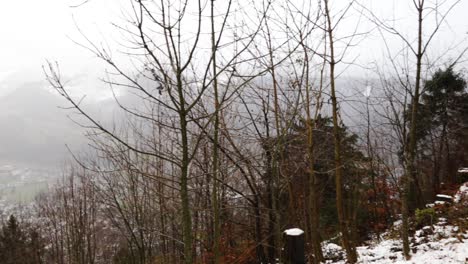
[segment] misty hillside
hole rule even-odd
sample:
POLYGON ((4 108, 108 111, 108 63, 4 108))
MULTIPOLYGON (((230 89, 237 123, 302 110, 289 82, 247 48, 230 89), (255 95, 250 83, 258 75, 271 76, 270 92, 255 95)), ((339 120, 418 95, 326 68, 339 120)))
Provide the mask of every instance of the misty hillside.
POLYGON ((65 144, 78 144, 83 141, 82 131, 66 117, 65 112, 57 107, 65 105, 60 97, 52 94, 44 89, 44 83, 27 83, 12 90, 10 93, 0 97, 0 123, 3 124, 0 134, 0 160, 6 160, 22 162, 57 164, 66 156, 67 152, 65 148, 65 144))
POLYGON ((468 264, 468 76, 468 0, 313 0, 226 0, 220 1, 166 0, 25 0, 0 2, 0 182, 0 264, 398 264, 468 264))

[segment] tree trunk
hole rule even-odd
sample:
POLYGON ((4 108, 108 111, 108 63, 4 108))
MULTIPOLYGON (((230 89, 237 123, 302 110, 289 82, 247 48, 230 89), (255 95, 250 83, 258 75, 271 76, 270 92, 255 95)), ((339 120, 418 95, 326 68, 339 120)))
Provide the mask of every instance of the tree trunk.
POLYGON ((407 260, 411 259, 410 253, 408 233, 408 223, 409 211, 408 207, 409 199, 409 193, 412 183, 411 181, 415 179, 416 172, 415 169, 416 142, 417 144, 416 131, 417 117, 419 102, 421 78, 422 56, 422 30, 423 12, 424 0, 422 0, 417 7, 418 11, 418 48, 416 56, 417 61, 416 68, 416 76, 415 89, 412 102, 411 118, 409 145, 407 151, 407 161, 405 174, 402 178, 403 187, 402 198, 402 231, 403 253, 407 260))
POLYGON ((255 215, 254 213, 255 219, 255 236, 256 250, 256 254, 257 258, 260 263, 267 263, 267 259, 265 255, 263 244, 262 227, 261 223, 260 202, 258 196, 256 196, 255 199, 255 204, 254 209, 255 215))
POLYGON ((212 61, 213 80, 214 102, 215 109, 214 118, 213 153, 213 183, 212 198, 213 220, 213 245, 214 263, 216 264, 220 263, 220 226, 220 209, 218 199, 218 176, 219 160, 218 156, 219 130, 220 123, 219 118, 220 105, 218 97, 218 86, 216 56, 217 47, 215 37, 214 5, 214 0, 211 0, 211 21, 212 61))
POLYGON ((347 254, 347 261, 354 264, 357 260, 357 254, 355 248, 350 240, 349 227, 345 218, 344 212, 343 195, 343 184, 342 182, 343 166, 341 158, 341 138, 339 128, 340 130, 338 119, 339 110, 336 96, 335 77, 335 66, 336 64, 334 56, 334 46, 333 29, 328 2, 328 0, 325 0, 325 9, 327 20, 327 31, 329 39, 330 57, 329 61, 330 69, 330 83, 332 107, 333 127, 334 149, 335 174, 336 196, 336 203, 339 225, 342 236, 342 242, 347 254))
MULTIPOLYGON (((305 81, 306 85, 306 102, 307 128, 307 149, 309 164, 309 176, 308 180, 309 188, 309 197, 308 201, 309 213, 308 211, 310 231, 309 230, 312 249, 314 256, 313 263, 321 263, 323 260, 319 230, 320 227, 319 222, 320 217, 319 210, 318 181, 315 169, 315 161, 314 148, 313 131, 315 128, 315 119, 312 120, 310 107, 311 103, 309 81, 309 60, 307 50, 304 46, 306 69, 306 77, 305 81)), ((320 102, 316 102, 317 107, 316 114, 319 110, 320 102)))
POLYGON ((183 93, 183 88, 182 77, 179 69, 177 76, 177 85, 180 103, 179 118, 181 132, 182 158, 181 167, 180 190, 180 194, 182 205, 182 219, 183 231, 184 253, 184 262, 187 264, 193 264, 192 235, 192 224, 190 208, 188 188, 189 162, 190 162, 189 157, 188 129, 187 126, 187 114, 185 108, 185 99, 183 93))

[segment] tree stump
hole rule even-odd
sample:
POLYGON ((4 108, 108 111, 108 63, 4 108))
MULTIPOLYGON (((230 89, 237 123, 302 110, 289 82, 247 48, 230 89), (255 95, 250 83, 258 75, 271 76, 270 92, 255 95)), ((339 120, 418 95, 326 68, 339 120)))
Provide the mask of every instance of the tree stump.
POLYGON ((298 228, 293 228, 284 231, 284 259, 285 263, 290 264, 306 264, 305 251, 305 246, 304 231, 298 228))

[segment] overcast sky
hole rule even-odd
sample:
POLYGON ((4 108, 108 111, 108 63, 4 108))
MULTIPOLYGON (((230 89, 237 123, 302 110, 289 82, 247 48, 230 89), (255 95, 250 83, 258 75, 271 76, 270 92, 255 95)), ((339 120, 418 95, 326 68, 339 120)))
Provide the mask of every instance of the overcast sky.
MULTIPOLYGON (((100 75, 101 64, 90 53, 77 46, 72 40, 81 40, 77 26, 89 37, 96 41, 108 41, 112 42, 118 38, 110 22, 122 23, 125 11, 124 4, 128 0, 92 0, 88 3, 79 7, 72 7, 79 4, 84 0, 0 0, 0 98, 9 94, 19 87, 26 89, 36 89, 44 79, 41 68, 46 60, 58 61, 67 76, 76 79, 74 85, 83 87, 86 93, 99 94, 93 81, 100 75)), ((435 40, 433 51, 437 57, 437 52, 443 53, 446 48, 459 43, 458 49, 468 46, 466 39, 468 31, 468 20, 466 16, 468 9, 468 0, 462 0, 452 12, 447 22, 435 40)), ((372 9, 380 18, 395 19, 395 25, 411 38, 415 19, 412 9, 412 0, 363 0, 368 8, 372 9)), ((360 63, 366 63, 381 56, 381 49, 375 48, 376 43, 380 42, 378 34, 368 36, 359 47, 353 50, 353 55, 360 56, 360 63)), ((53 140, 48 133, 45 125, 37 124, 38 128, 28 127, 33 130, 29 138, 36 138, 36 132, 44 136, 38 140, 44 142, 38 149, 52 143, 46 140, 53 140)), ((9 102, 8 108, 19 107, 17 113, 29 114, 23 111, 29 106, 21 103, 9 102)), ((15 118, 5 117, 8 122, 7 126, 14 127, 21 130, 24 125, 15 124, 15 118)), ((372 24, 363 21, 362 30, 373 28, 372 24)), ((57 149, 64 145, 65 138, 53 144, 57 149)), ((3 136, 22 137, 13 130, 3 136)), ((47 108, 43 105, 32 107, 30 103, 30 111, 39 111, 33 107, 47 108)), ((345 24, 343 28, 348 30, 353 27, 345 24)), ((70 124, 63 124, 69 129, 73 130, 70 124)), ((346 1, 336 0, 337 5, 346 1)), ((428 21, 433 21, 434 17, 427 17, 428 21)), ((22 100, 16 94, 14 100, 22 100)), ((24 91, 18 94, 29 96, 24 91)), ((49 100, 59 105, 59 102, 51 99, 49 100)), ((21 138, 16 138, 17 142, 22 142, 21 138)), ((436 2, 437 0, 425 0, 429 2, 436 2)), ((3 130, 6 124, 0 124, 3 130)), ((392 48, 398 48, 396 43, 392 48)), ((58 110, 54 115, 60 115, 58 110)), ((0 154, 6 155, 3 150, 0 154)))
MULTIPOLYGON (((76 28, 76 24, 93 39, 98 40, 103 38, 97 34, 103 34, 108 41, 112 31, 111 22, 122 22, 122 4, 125 0, 93 0, 78 8, 72 8, 84 0, 15 0, 13 1, 0 1, 0 35, 2 40, 0 45, 0 80, 10 73, 15 71, 24 70, 37 71, 46 59, 57 60, 67 69, 73 67, 76 72, 82 71, 97 64, 89 53, 78 47, 70 39, 81 40, 76 28)), ((465 13, 468 9, 468 0, 462 0, 458 6, 452 12, 448 21, 451 28, 445 28, 439 33, 440 38, 435 41, 441 46, 446 46, 455 43, 468 35, 468 20, 465 13)), ((396 19, 409 30, 413 17, 410 17, 412 0, 364 0, 367 6, 376 11, 379 17, 392 18, 396 19)), ((367 27, 365 23, 363 28, 367 27)))
POLYGON ((2 38, 0 53, 0 72, 6 73, 23 69, 33 69, 40 68, 45 59, 57 60, 68 65, 73 63, 79 69, 88 63, 90 55, 83 50, 78 48, 70 39, 76 39, 78 35, 74 21, 87 32, 93 34, 95 30, 88 30, 92 27, 101 28, 105 31, 111 19, 114 4, 119 1, 103 0, 93 1, 84 8, 71 8, 70 5, 78 2, 67 0, 17 0, 13 1, 0 1, 0 34, 2 38))

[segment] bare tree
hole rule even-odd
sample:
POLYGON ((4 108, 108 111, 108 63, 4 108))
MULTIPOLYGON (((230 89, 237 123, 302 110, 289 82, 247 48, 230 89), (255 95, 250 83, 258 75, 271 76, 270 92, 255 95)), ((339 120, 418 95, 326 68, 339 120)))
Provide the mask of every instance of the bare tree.
POLYGON ((449 14, 460 1, 456 1, 440 3, 434 3, 433 6, 427 6, 426 0, 414 0, 413 3, 417 16, 416 20, 417 30, 415 40, 405 36, 403 32, 387 22, 380 19, 371 13, 371 19, 384 31, 398 37, 410 51, 416 60, 414 68, 414 81, 410 91, 411 97, 411 109, 409 109, 409 123, 407 144, 405 143, 404 153, 405 173, 401 178, 402 184, 402 218, 403 222, 402 229, 402 233, 403 249, 406 259, 410 259, 410 252, 408 236, 408 224, 409 210, 408 205, 410 188, 417 180, 417 174, 415 162, 416 160, 416 148, 418 140, 417 136, 418 122, 419 103, 421 92, 421 87, 423 70, 423 61, 424 57, 427 53, 431 43, 441 27, 445 22, 449 14), (425 16, 433 14, 436 18, 435 25, 429 31, 423 29, 425 16), (447 6, 445 10, 441 6, 447 6))
MULTIPOLYGON (((129 151, 163 160, 175 165, 179 172, 178 181, 179 185, 178 189, 181 205, 185 263, 193 263, 194 251, 190 186, 191 176, 190 165, 199 147, 202 136, 195 134, 195 122, 205 128, 214 122, 215 132, 214 153, 214 164, 217 164, 217 138, 219 123, 220 102, 218 102, 218 78, 226 74, 233 75, 231 69, 244 60, 241 56, 253 42, 260 25, 254 25, 249 28, 245 28, 242 35, 233 36, 225 42, 223 36, 227 34, 228 21, 232 21, 231 16, 232 0, 223 5, 224 10, 219 28, 215 33, 214 4, 212 1, 211 10, 211 54, 204 52, 203 34, 208 33, 203 30, 205 11, 202 1, 185 1, 161 2, 130 1, 130 27, 116 26, 130 37, 130 45, 139 53, 135 54, 127 53, 136 65, 136 69, 132 70, 118 64, 108 49, 96 45, 83 35, 86 42, 83 46, 107 63, 112 70, 112 76, 105 81, 114 89, 126 89, 136 94, 146 104, 160 106, 166 118, 155 120, 153 112, 144 112, 141 108, 124 105, 116 96, 116 101, 121 108, 131 116, 167 127, 177 134, 170 135, 176 147, 172 153, 156 148, 135 144, 132 140, 121 135, 119 131, 108 126, 85 110, 78 99, 72 97, 58 68, 50 63, 45 69, 50 83, 90 124, 86 126, 100 134, 105 139, 116 145, 122 145, 129 151), (201 116, 199 110, 212 85, 215 93, 215 109, 208 114, 201 116), (237 49, 224 54, 222 63, 215 57, 221 44, 226 49, 234 43, 237 45, 237 49), (192 26, 194 20, 196 27, 195 33, 187 28, 192 26), (197 59, 205 55, 207 59, 202 61, 197 59)), ((217 202, 217 184, 218 164, 214 168, 213 204, 215 223, 215 241, 219 236, 219 212, 217 202)), ((139 136, 147 136, 148 131, 142 130, 139 136)), ((267 16, 264 13, 260 20, 267 16)), ((214 240, 215 250, 217 244, 214 240)))

